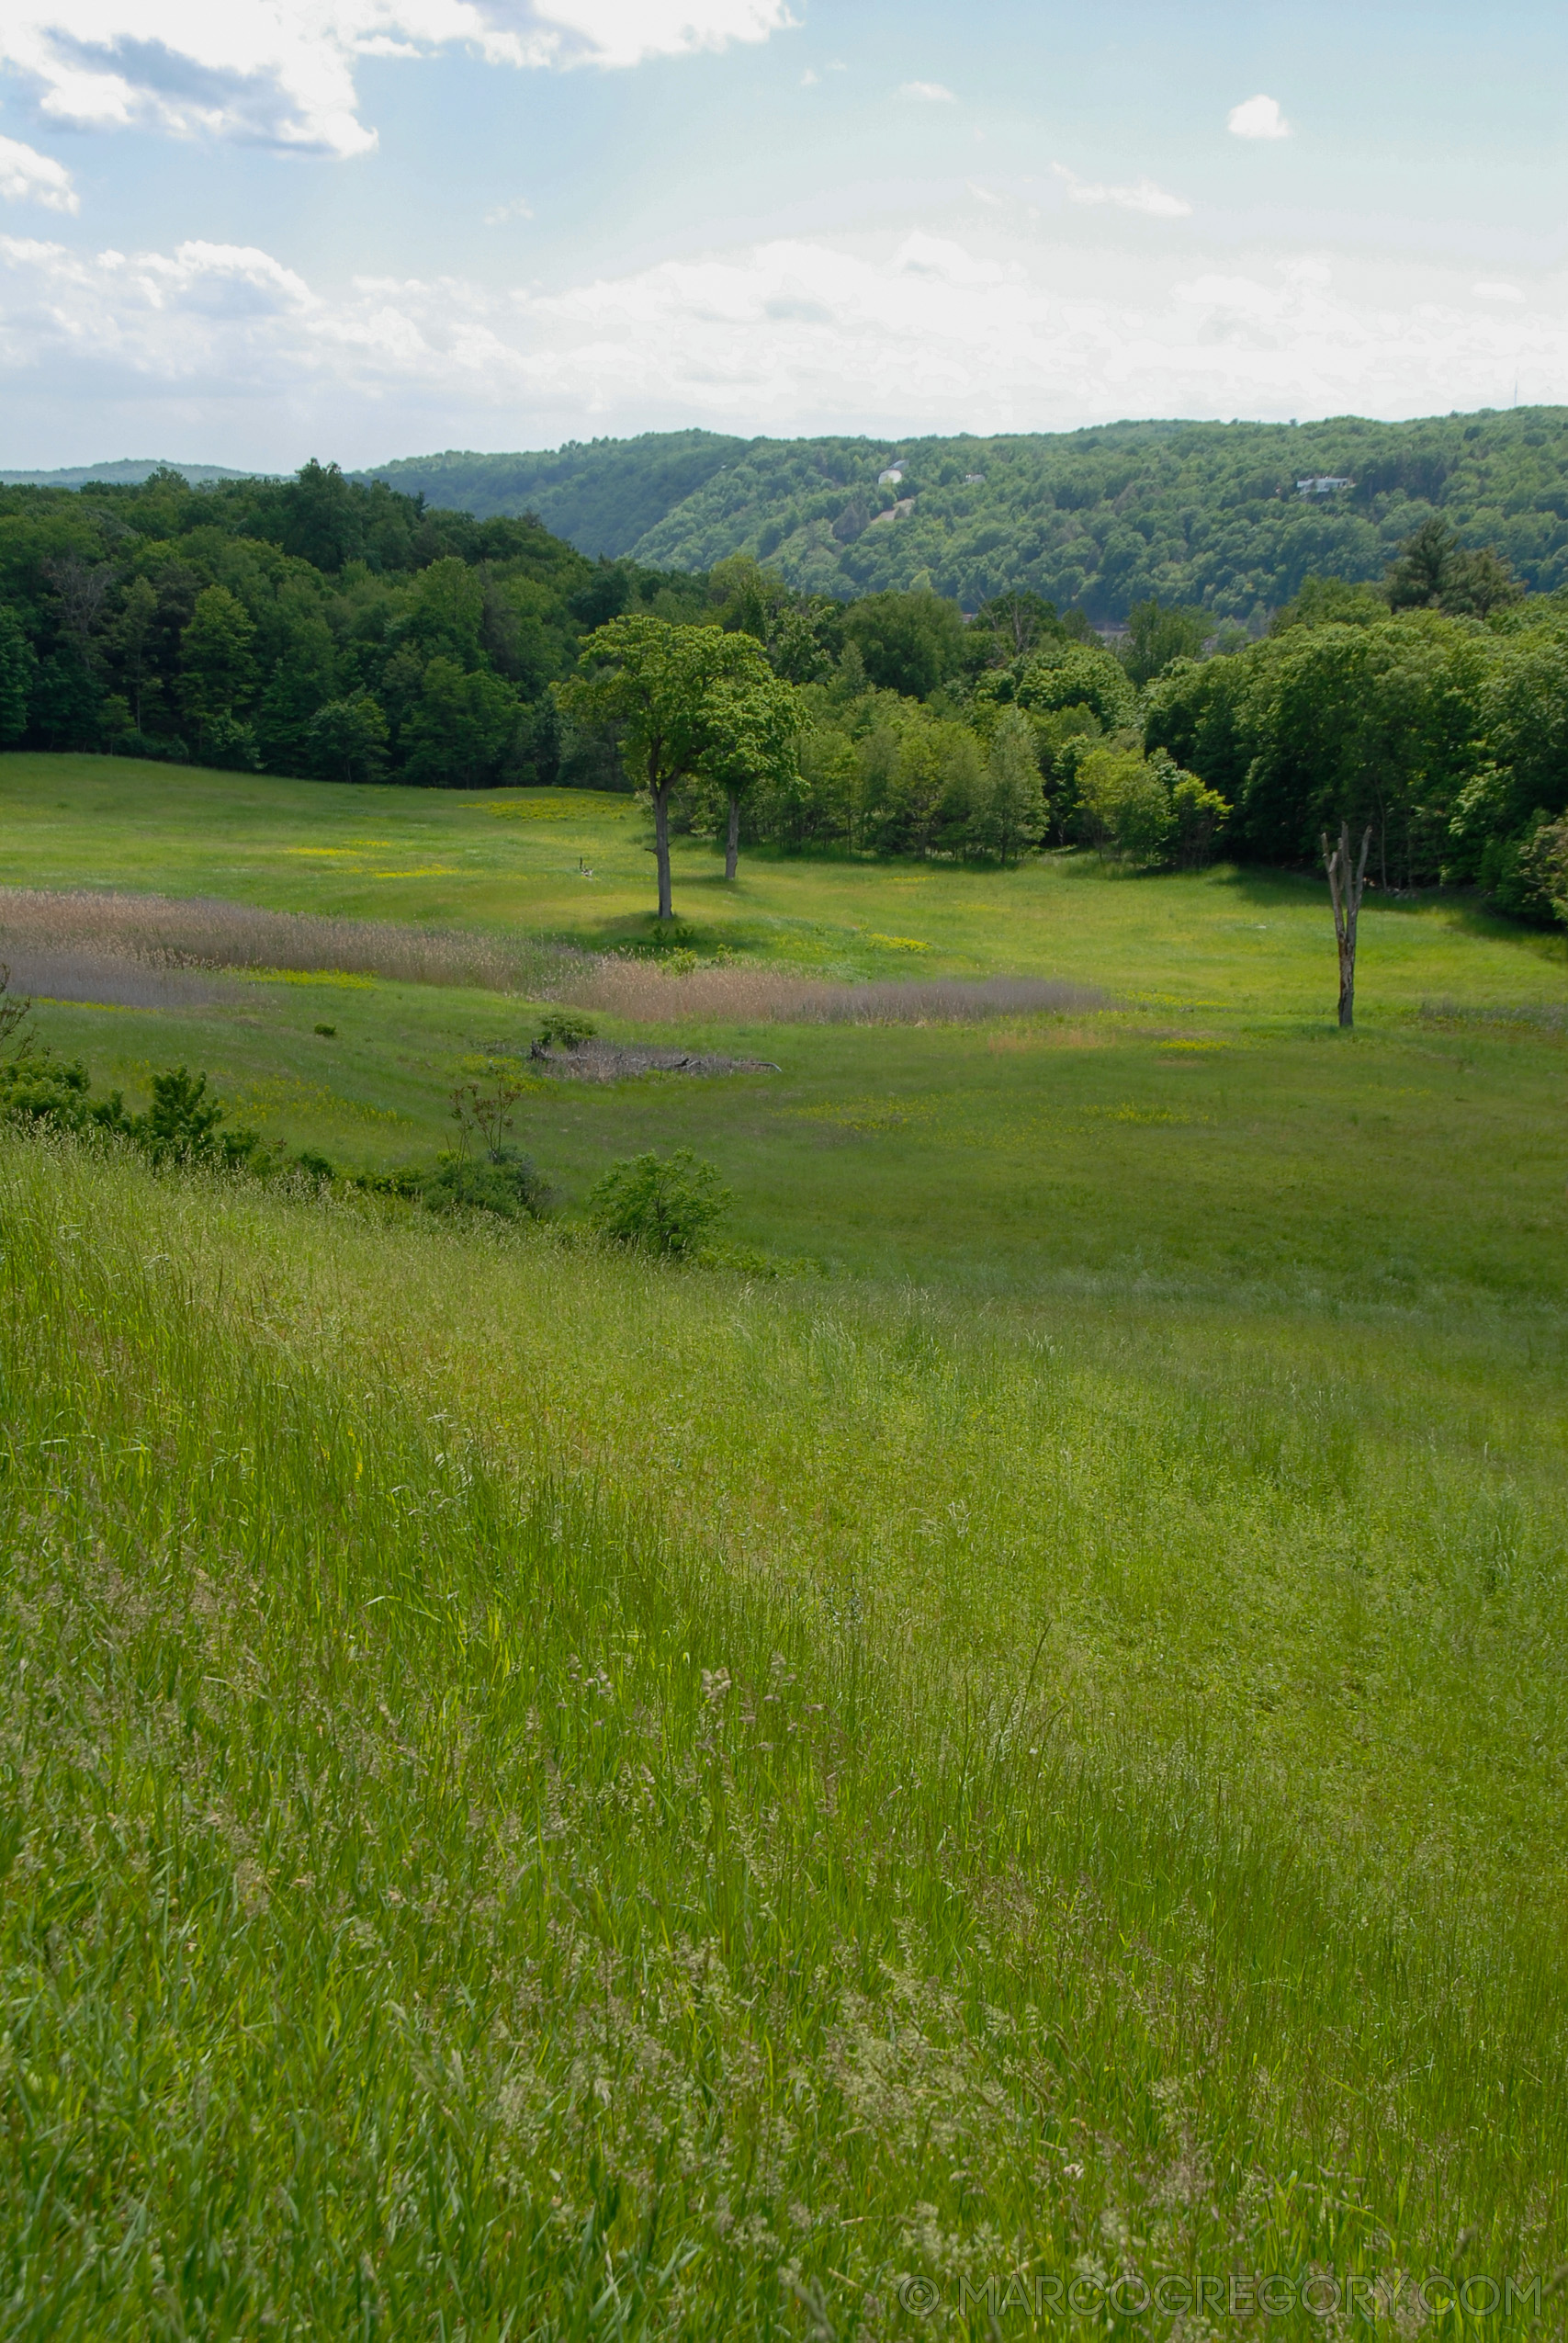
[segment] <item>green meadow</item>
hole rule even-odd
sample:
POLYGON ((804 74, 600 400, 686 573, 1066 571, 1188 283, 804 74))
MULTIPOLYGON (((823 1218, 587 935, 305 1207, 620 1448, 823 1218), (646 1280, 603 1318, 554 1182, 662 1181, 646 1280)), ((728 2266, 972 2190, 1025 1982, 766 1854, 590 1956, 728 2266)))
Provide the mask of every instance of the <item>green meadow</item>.
MULTIPOLYGON (((745 855, 733 889, 708 844, 677 842, 674 896, 698 959, 841 979, 1018 974, 1097 988, 1105 1004, 954 1023, 816 1024, 676 1015, 663 1025, 599 1014, 603 1034, 766 1059, 777 1071, 525 1082, 515 1130, 559 1198, 540 1227, 451 1223, 339 1186, 320 1196, 0 1136, 0 2332, 8 2337, 679 2337, 1562 2335, 1568 2239, 1568 958, 1562 942, 1434 897, 1367 903, 1353 1035, 1338 1033, 1326 890, 1257 870, 1132 880, 1077 854, 1000 873, 745 855), (614 1157, 682 1145, 720 1166, 748 1269, 676 1268, 615 1253, 585 1234, 582 1198, 614 1157)), ((77 758, 0 758, 0 887, 143 890, 601 953, 644 943, 653 865, 629 799, 353 789, 77 758)), ((205 1069, 242 1120, 356 1172, 427 1160, 447 1141, 449 1092, 536 1027, 529 996, 316 968, 235 975, 216 997, 141 1007, 42 1000, 39 1037, 140 1101, 156 1067, 205 1069)))

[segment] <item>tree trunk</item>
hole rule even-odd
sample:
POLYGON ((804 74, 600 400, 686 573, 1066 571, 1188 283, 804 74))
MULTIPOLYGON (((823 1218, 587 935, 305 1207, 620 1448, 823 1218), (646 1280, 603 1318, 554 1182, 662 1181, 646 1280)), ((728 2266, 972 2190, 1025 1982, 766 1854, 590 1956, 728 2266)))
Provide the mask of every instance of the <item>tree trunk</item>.
POLYGON ((730 791, 728 800, 728 821, 725 876, 728 881, 734 881, 737 876, 739 837, 739 798, 738 793, 730 791))
POLYGON ((1372 832, 1370 825, 1363 835, 1359 860, 1353 864, 1348 823, 1342 823, 1338 844, 1331 852, 1325 832, 1321 840, 1335 915, 1339 972, 1338 1024, 1343 1030, 1353 1027, 1355 968, 1358 922, 1372 832))
POLYGON ((673 918, 668 824, 668 803, 669 787, 655 787, 651 792, 655 824, 655 847, 658 876, 659 904, 658 916, 661 921, 673 918))

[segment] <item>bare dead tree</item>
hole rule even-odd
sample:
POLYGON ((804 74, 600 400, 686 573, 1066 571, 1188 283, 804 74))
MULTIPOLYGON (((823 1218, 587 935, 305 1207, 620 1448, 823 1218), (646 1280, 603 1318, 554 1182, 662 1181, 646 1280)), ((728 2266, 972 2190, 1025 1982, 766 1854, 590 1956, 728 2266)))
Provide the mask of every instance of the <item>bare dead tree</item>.
POLYGON ((1362 840, 1359 858, 1353 863, 1348 824, 1343 821, 1337 845, 1331 851, 1326 832, 1321 839, 1335 916, 1339 969, 1338 1024, 1342 1029, 1353 1026, 1355 965, 1358 923, 1372 831, 1369 824, 1362 840))

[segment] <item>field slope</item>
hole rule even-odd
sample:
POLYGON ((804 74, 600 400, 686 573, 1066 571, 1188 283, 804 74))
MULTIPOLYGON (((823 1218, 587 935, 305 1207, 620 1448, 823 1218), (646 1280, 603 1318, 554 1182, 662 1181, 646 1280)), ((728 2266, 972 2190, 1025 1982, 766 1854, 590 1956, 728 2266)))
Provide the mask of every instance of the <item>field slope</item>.
POLYGON ((542 992, 603 992, 603 1032, 752 1054, 777 1072, 534 1083, 522 1132, 562 1200, 541 1228, 449 1223, 350 1191, 256 1187, 0 1131, 0 2300, 6 2336, 782 2337, 1326 2331, 1451 2334, 1562 2334, 1568 1591, 1567 974, 1559 945, 1431 900, 1370 911, 1359 1032, 1332 1031, 1332 934, 1315 889, 1253 874, 1130 883, 1072 856, 1002 876, 755 860, 728 893, 695 844, 676 865, 700 967, 683 976, 603 952, 636 940, 648 862, 624 801, 466 800, 17 757, 1 761, 0 954, 38 945, 38 896, 54 890, 54 986, 39 1032, 141 1098, 153 1066, 205 1066, 247 1116, 353 1169, 432 1155, 453 1082, 534 1029, 542 992), (581 1231, 582 1193, 611 1154, 691 1143, 724 1169, 750 1266, 678 1270, 604 1250, 581 1231), (1078 1005, 927 1024, 773 1016, 767 1003, 897 973, 1072 978, 1078 1005), (92 922, 77 895, 111 878, 132 904, 92 922))

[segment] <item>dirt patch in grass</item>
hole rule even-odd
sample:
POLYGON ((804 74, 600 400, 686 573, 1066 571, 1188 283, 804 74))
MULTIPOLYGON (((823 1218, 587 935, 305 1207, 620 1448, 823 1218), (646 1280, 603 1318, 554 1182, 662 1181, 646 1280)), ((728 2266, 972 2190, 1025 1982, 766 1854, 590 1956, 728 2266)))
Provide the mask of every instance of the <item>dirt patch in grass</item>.
POLYGON ((611 1082, 654 1073, 674 1073, 711 1077, 742 1073, 779 1072, 779 1066, 755 1058, 686 1051, 675 1047, 615 1043, 593 1038, 569 1050, 538 1050, 527 1055, 530 1070, 569 1080, 594 1082, 611 1082))

